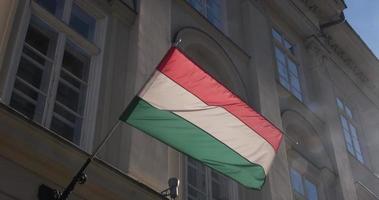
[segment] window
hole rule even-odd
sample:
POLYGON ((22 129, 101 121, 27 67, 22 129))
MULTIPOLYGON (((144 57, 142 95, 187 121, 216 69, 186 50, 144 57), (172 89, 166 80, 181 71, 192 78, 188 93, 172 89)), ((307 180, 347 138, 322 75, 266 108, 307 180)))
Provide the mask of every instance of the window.
POLYGON ((186 1, 190 4, 204 16, 214 25, 221 30, 223 27, 223 19, 222 4, 222 0, 188 0, 186 1))
POLYGON ((25 37, 22 50, 17 69, 14 76, 12 86, 9 93, 9 105, 27 117, 44 126, 54 131, 67 139, 77 144, 81 144, 82 130, 83 124, 86 118, 85 113, 88 92, 91 78, 90 74, 95 62, 95 58, 99 53, 100 47, 94 43, 97 23, 99 19, 93 15, 86 9, 82 7, 84 4, 76 4, 82 1, 65 0, 36 0, 32 2, 32 11, 25 37))
POLYGON ((298 65, 295 59, 295 46, 288 41, 284 36, 274 29, 272 29, 272 35, 274 39, 275 49, 275 55, 279 81, 281 84, 283 86, 292 93, 295 97, 301 101, 303 101, 303 96, 300 81, 299 73, 298 69, 298 65))
POLYGON ((291 184, 293 189, 295 193, 295 199, 300 200, 318 200, 318 193, 316 185, 312 182, 303 176, 296 170, 292 168, 291 167, 290 172, 291 184))
POLYGON ((336 97, 336 101, 339 113, 340 121, 346 144, 349 153, 362 163, 364 163, 364 161, 360 146, 360 145, 357 134, 357 130, 355 124, 357 123, 355 123, 351 109, 340 99, 336 97))
POLYGON ((187 182, 186 183, 186 199, 191 200, 227 200, 231 199, 230 196, 230 184, 228 179, 222 175, 216 172, 196 161, 190 158, 187 158, 186 171, 187 182))

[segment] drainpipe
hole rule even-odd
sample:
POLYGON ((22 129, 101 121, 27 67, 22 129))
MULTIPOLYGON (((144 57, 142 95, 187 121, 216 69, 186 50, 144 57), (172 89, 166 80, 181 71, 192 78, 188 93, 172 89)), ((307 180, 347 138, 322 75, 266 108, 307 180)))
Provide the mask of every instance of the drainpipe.
POLYGON ((339 19, 325 23, 320 25, 320 27, 321 31, 329 27, 340 24, 344 23, 346 20, 345 16, 342 10, 340 15, 339 18, 339 19))

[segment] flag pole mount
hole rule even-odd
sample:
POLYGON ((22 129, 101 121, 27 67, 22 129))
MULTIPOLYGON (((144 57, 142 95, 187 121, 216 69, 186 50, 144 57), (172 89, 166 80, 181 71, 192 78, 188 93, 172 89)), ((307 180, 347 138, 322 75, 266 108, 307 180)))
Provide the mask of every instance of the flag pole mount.
POLYGON ((52 189, 44 185, 40 185, 38 197, 39 197, 39 200, 67 200, 69 195, 74 189, 77 184, 83 184, 85 183, 87 179, 87 174, 86 176, 85 171, 88 166, 95 157, 110 138, 113 134, 119 125, 121 121, 119 119, 112 127, 105 137, 93 152, 87 159, 68 185, 63 192, 61 192, 57 190, 52 189))
POLYGON ((174 43, 174 47, 178 47, 178 46, 182 41, 182 39, 180 38, 174 43))

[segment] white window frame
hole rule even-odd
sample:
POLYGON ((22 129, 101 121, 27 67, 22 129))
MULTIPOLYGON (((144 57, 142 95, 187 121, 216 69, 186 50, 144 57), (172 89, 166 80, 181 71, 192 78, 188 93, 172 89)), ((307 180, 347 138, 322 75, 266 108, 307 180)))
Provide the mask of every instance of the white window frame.
MULTIPOLYGON (((238 199, 238 184, 234 181, 227 177, 227 182, 228 194, 228 198, 229 200, 238 199)), ((207 200, 212 200, 212 187, 211 189, 212 181, 212 176, 211 178, 212 169, 206 166, 205 167, 206 190, 207 200)), ((184 155, 184 168, 182 176, 185 180, 183 186, 184 199, 188 200, 188 157, 184 155)), ((217 173, 219 172, 212 170, 217 173)))
MULTIPOLYGON (((91 59, 88 80, 92 82, 88 85, 86 93, 85 108, 83 112, 83 121, 81 129, 79 146, 86 151, 91 152, 93 143, 94 136, 96 115, 98 106, 103 58, 104 51, 101 51, 98 47, 104 49, 105 45, 105 37, 108 18, 102 10, 95 6, 95 2, 86 0, 66 0, 65 7, 74 3, 84 10, 92 15, 96 20, 96 30, 94 36, 94 42, 90 42, 74 30, 66 23, 60 20, 48 11, 32 0, 29 4, 25 4, 23 8, 21 23, 15 28, 18 30, 15 42, 12 48, 12 56, 7 74, 7 79, 4 86, 4 92, 2 98, 5 103, 9 105, 17 72, 23 49, 24 41, 30 20, 32 15, 37 17, 46 23, 58 33, 57 47, 57 51, 64 51, 66 41, 69 39, 91 56, 91 59)), ((50 110, 45 114, 41 125, 45 127, 49 128, 52 117, 55 99, 55 94, 47 94, 53 96, 46 101, 46 108, 50 110)), ((60 67, 55 66, 51 67, 54 71, 50 78, 59 77, 60 67)), ((64 9, 63 20, 69 21, 70 13, 70 9, 64 9)), ((60 65, 63 58, 63 53, 58 57, 54 57, 55 61, 54 65, 60 65)), ((55 81, 55 85, 50 85, 48 92, 57 91, 58 81, 55 81)))
POLYGON ((302 102, 304 102, 304 91, 303 82, 301 78, 300 63, 297 57, 296 58, 297 53, 297 49, 295 43, 288 39, 282 32, 278 31, 278 29, 274 27, 272 27, 271 32, 271 36, 273 41, 274 47, 275 66, 277 67, 276 71, 278 80, 280 84, 281 85, 293 95, 297 99, 302 102), (280 78, 279 67, 277 63, 276 52, 276 48, 278 49, 284 54, 285 58, 285 67, 287 71, 287 73, 286 77, 288 80, 289 88, 286 87, 281 83, 280 78), (290 60, 296 65, 297 75, 297 79, 299 83, 300 91, 298 91, 292 87, 291 82, 289 62, 288 60, 290 60), (273 36, 273 32, 275 32, 280 35, 281 39, 281 41, 277 41, 279 40, 273 36), (286 43, 286 42, 291 45, 294 49, 292 51, 285 47, 286 43), (293 91, 294 90, 295 90, 300 94, 300 98, 295 95, 293 91))
POLYGON ((343 136, 345 141, 346 149, 349 153, 351 155, 356 159, 362 164, 365 164, 365 158, 362 149, 362 147, 359 136, 358 124, 354 118, 356 118, 356 116, 352 110, 351 106, 345 103, 345 101, 338 97, 336 97, 336 105, 339 119, 343 136), (348 135, 346 134, 345 133, 342 120, 342 117, 346 120, 348 128, 348 135), (350 139, 352 147, 351 147, 353 152, 350 151, 348 145, 349 145, 347 139, 350 139), (352 125, 355 130, 355 138, 352 134, 352 125), (359 159, 357 153, 360 153, 360 155, 362 159, 359 159), (357 151, 357 146, 359 146, 358 149, 357 151))

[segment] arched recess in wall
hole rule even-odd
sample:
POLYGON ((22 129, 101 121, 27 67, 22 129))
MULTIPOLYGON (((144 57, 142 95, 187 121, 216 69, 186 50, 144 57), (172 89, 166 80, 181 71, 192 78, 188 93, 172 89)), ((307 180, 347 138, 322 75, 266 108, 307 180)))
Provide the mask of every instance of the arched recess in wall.
POLYGON ((297 112, 293 110, 284 110, 282 114, 283 129, 290 138, 299 144, 291 144, 290 142, 289 148, 297 152, 303 156, 307 160, 316 167, 320 169, 323 168, 327 168, 331 170, 333 168, 331 159, 320 137, 321 134, 315 129, 313 124, 307 120, 304 116, 297 112))
POLYGON ((323 142, 320 138, 322 134, 323 128, 315 128, 316 126, 300 113, 293 110, 285 110, 281 112, 283 128, 285 132, 292 141, 287 142, 287 155, 289 166, 299 172, 309 180, 315 181, 320 199, 335 199, 335 192, 327 192, 330 191, 335 191, 337 186, 336 182, 338 176, 335 172, 332 162, 332 160, 323 142), (298 141, 298 144, 293 143, 298 141))
POLYGON ((193 27, 184 27, 178 31, 175 35, 173 39, 174 43, 180 40, 178 47, 184 51, 191 59, 202 67, 206 71, 232 91, 242 98, 246 100, 247 99, 246 88, 244 83, 235 65, 230 57, 222 46, 211 36, 205 32, 197 28, 193 27))

